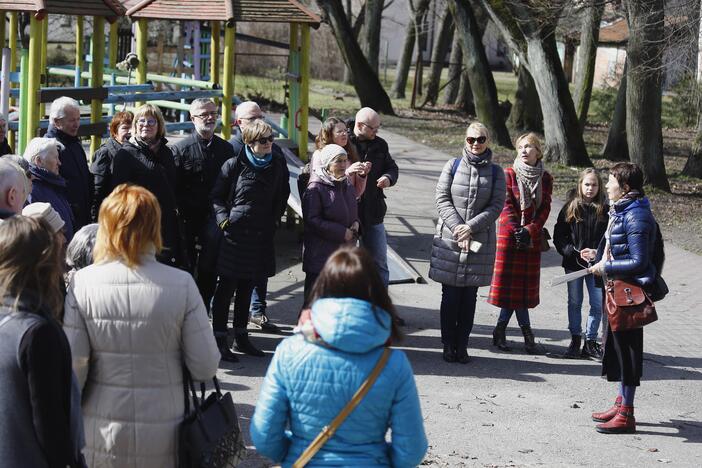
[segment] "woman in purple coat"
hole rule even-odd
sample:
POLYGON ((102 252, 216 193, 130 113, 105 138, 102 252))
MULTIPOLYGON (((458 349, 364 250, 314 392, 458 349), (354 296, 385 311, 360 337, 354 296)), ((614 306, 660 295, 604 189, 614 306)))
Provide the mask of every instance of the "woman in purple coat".
POLYGON ((340 246, 353 243, 357 240, 359 227, 357 201, 354 187, 349 183, 346 173, 348 162, 347 152, 340 145, 328 144, 319 153, 319 166, 315 168, 302 200, 302 207, 305 230, 303 252, 303 270, 306 274, 304 289, 305 303, 316 279, 330 255, 340 246))

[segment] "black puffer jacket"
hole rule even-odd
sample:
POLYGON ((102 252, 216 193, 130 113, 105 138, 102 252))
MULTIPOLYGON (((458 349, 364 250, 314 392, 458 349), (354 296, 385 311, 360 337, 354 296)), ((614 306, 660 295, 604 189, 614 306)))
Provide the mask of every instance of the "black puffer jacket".
POLYGON ((74 227, 76 231, 85 225, 90 223, 94 189, 93 178, 89 170, 86 156, 79 138, 71 136, 50 125, 45 137, 50 138, 55 138, 65 146, 64 150, 59 152, 60 165, 59 174, 67 181, 67 197, 74 215, 74 227))
POLYGON ((570 271, 577 271, 585 268, 586 262, 581 259, 579 251, 585 248, 597 249, 607 229, 609 208, 606 204, 601 215, 598 219, 596 208, 591 204, 584 204, 580 214, 582 221, 566 222, 566 214, 569 203, 566 203, 560 211, 557 220, 554 230, 553 241, 558 253, 563 256, 562 264, 563 268, 570 271))
POLYGON ((290 191, 289 184, 289 173, 284 158, 274 154, 271 163, 263 169, 256 169, 249 161, 243 148, 237 156, 228 160, 222 168, 212 192, 213 203, 217 224, 221 227, 224 221, 228 221, 225 231, 225 241, 221 245, 217 268, 217 274, 229 278, 251 279, 274 276, 275 272, 275 256, 273 238, 277 223, 284 212, 290 191))
POLYGON ((2 156, 8 154, 14 154, 13 150, 10 146, 7 140, 7 138, 6 138, 1 142, 0 143, 0 156, 2 156))
POLYGON ((92 211, 92 220, 97 221, 100 206, 103 200, 110 194, 112 187, 111 177, 112 175, 112 163, 116 154, 123 146, 113 138, 110 138, 96 150, 93 156, 93 161, 90 167, 90 172, 92 173, 94 181, 94 191, 92 211))
POLYGON ((391 186, 396 184, 399 176, 399 169, 389 152, 387 143, 381 138, 377 137, 372 140, 362 140, 354 136, 350 139, 358 151, 360 162, 370 161, 372 165, 365 190, 359 202, 359 215, 362 226, 370 226, 382 223, 387 210, 383 189, 377 188, 377 180, 383 176, 390 178, 391 186))
POLYGON ((163 250, 156 258, 165 265, 187 268, 187 260, 184 254, 175 195, 176 177, 176 171, 171 150, 166 146, 167 140, 163 138, 159 147, 158 153, 154 154, 147 146, 132 139, 124 144, 114 157, 111 190, 119 184, 126 183, 140 185, 153 193, 158 200, 161 210, 161 230, 163 245, 163 250))

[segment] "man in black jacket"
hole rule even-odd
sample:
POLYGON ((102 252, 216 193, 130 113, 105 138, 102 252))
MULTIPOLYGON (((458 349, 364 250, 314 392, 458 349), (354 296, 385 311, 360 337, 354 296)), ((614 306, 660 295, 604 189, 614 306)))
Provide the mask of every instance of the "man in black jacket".
POLYGON ((198 286, 208 311, 216 283, 216 258, 221 236, 214 220, 210 193, 223 164, 228 159, 234 156, 232 146, 214 133, 219 115, 218 106, 210 99, 202 98, 193 100, 189 110, 195 129, 190 135, 171 146, 175 161, 177 178, 176 187, 177 204, 185 230, 186 247, 193 273, 196 277, 198 286))
POLYGON ((93 178, 89 170, 86 156, 78 136, 78 130, 80 126, 80 109, 77 101, 68 97, 60 97, 51 104, 49 129, 44 137, 49 138, 56 138, 65 148, 59 152, 60 167, 59 174, 67 181, 67 198, 74 216, 74 227, 76 231, 85 225, 91 223, 91 210, 94 191, 93 178))
POLYGON ((360 200, 359 207, 359 215, 361 223, 361 243, 371 254, 375 261, 382 279, 387 288, 389 281, 389 271, 387 263, 387 238, 383 223, 387 208, 383 191, 397 182, 399 175, 398 166, 390 155, 387 143, 377 135, 380 124, 380 117, 373 109, 365 107, 359 110, 355 117, 354 134, 350 139, 358 151, 360 162, 372 162, 372 168, 368 176, 366 188, 360 200))
MULTIPOLYGON (((275 333, 280 332, 279 328, 268 320, 266 311, 267 305, 266 301, 268 278, 255 279, 252 294, 250 309, 250 323, 264 331, 275 333)), ((257 119, 263 118, 263 114, 257 103, 253 101, 246 101, 239 104, 236 108, 235 112, 234 131, 233 136, 229 142, 233 147, 235 155, 238 155, 244 146, 242 135, 243 130, 257 119)), ((284 155, 280 147, 275 143, 272 144, 272 151, 274 156, 285 161, 284 155)))

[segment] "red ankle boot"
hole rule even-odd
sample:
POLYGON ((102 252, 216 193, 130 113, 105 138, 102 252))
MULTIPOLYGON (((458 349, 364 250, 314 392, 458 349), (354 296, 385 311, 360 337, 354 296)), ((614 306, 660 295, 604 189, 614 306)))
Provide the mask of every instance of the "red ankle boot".
POLYGON ((603 412, 592 413, 592 420, 596 422, 605 422, 609 421, 616 416, 618 412, 621 405, 622 400, 622 396, 620 394, 616 399, 614 405, 609 409, 603 412))
POLYGON ((635 425, 634 410, 634 406, 626 406, 622 405, 619 410, 616 416, 607 422, 596 426, 596 430, 601 433, 611 434, 628 433, 634 433, 636 429, 635 425))

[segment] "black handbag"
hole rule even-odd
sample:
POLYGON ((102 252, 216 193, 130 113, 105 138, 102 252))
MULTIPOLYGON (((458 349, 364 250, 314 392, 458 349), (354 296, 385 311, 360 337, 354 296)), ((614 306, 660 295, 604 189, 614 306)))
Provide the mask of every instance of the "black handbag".
POLYGON ((222 393, 217 378, 213 376, 214 390, 205 398, 205 384, 201 382, 201 397, 198 397, 193 380, 188 370, 184 367, 183 373, 184 379, 185 411, 185 418, 179 429, 179 445, 178 468, 213 468, 236 467, 244 457, 246 452, 236 410, 230 393, 222 393), (192 410, 190 403, 192 399, 192 410))

